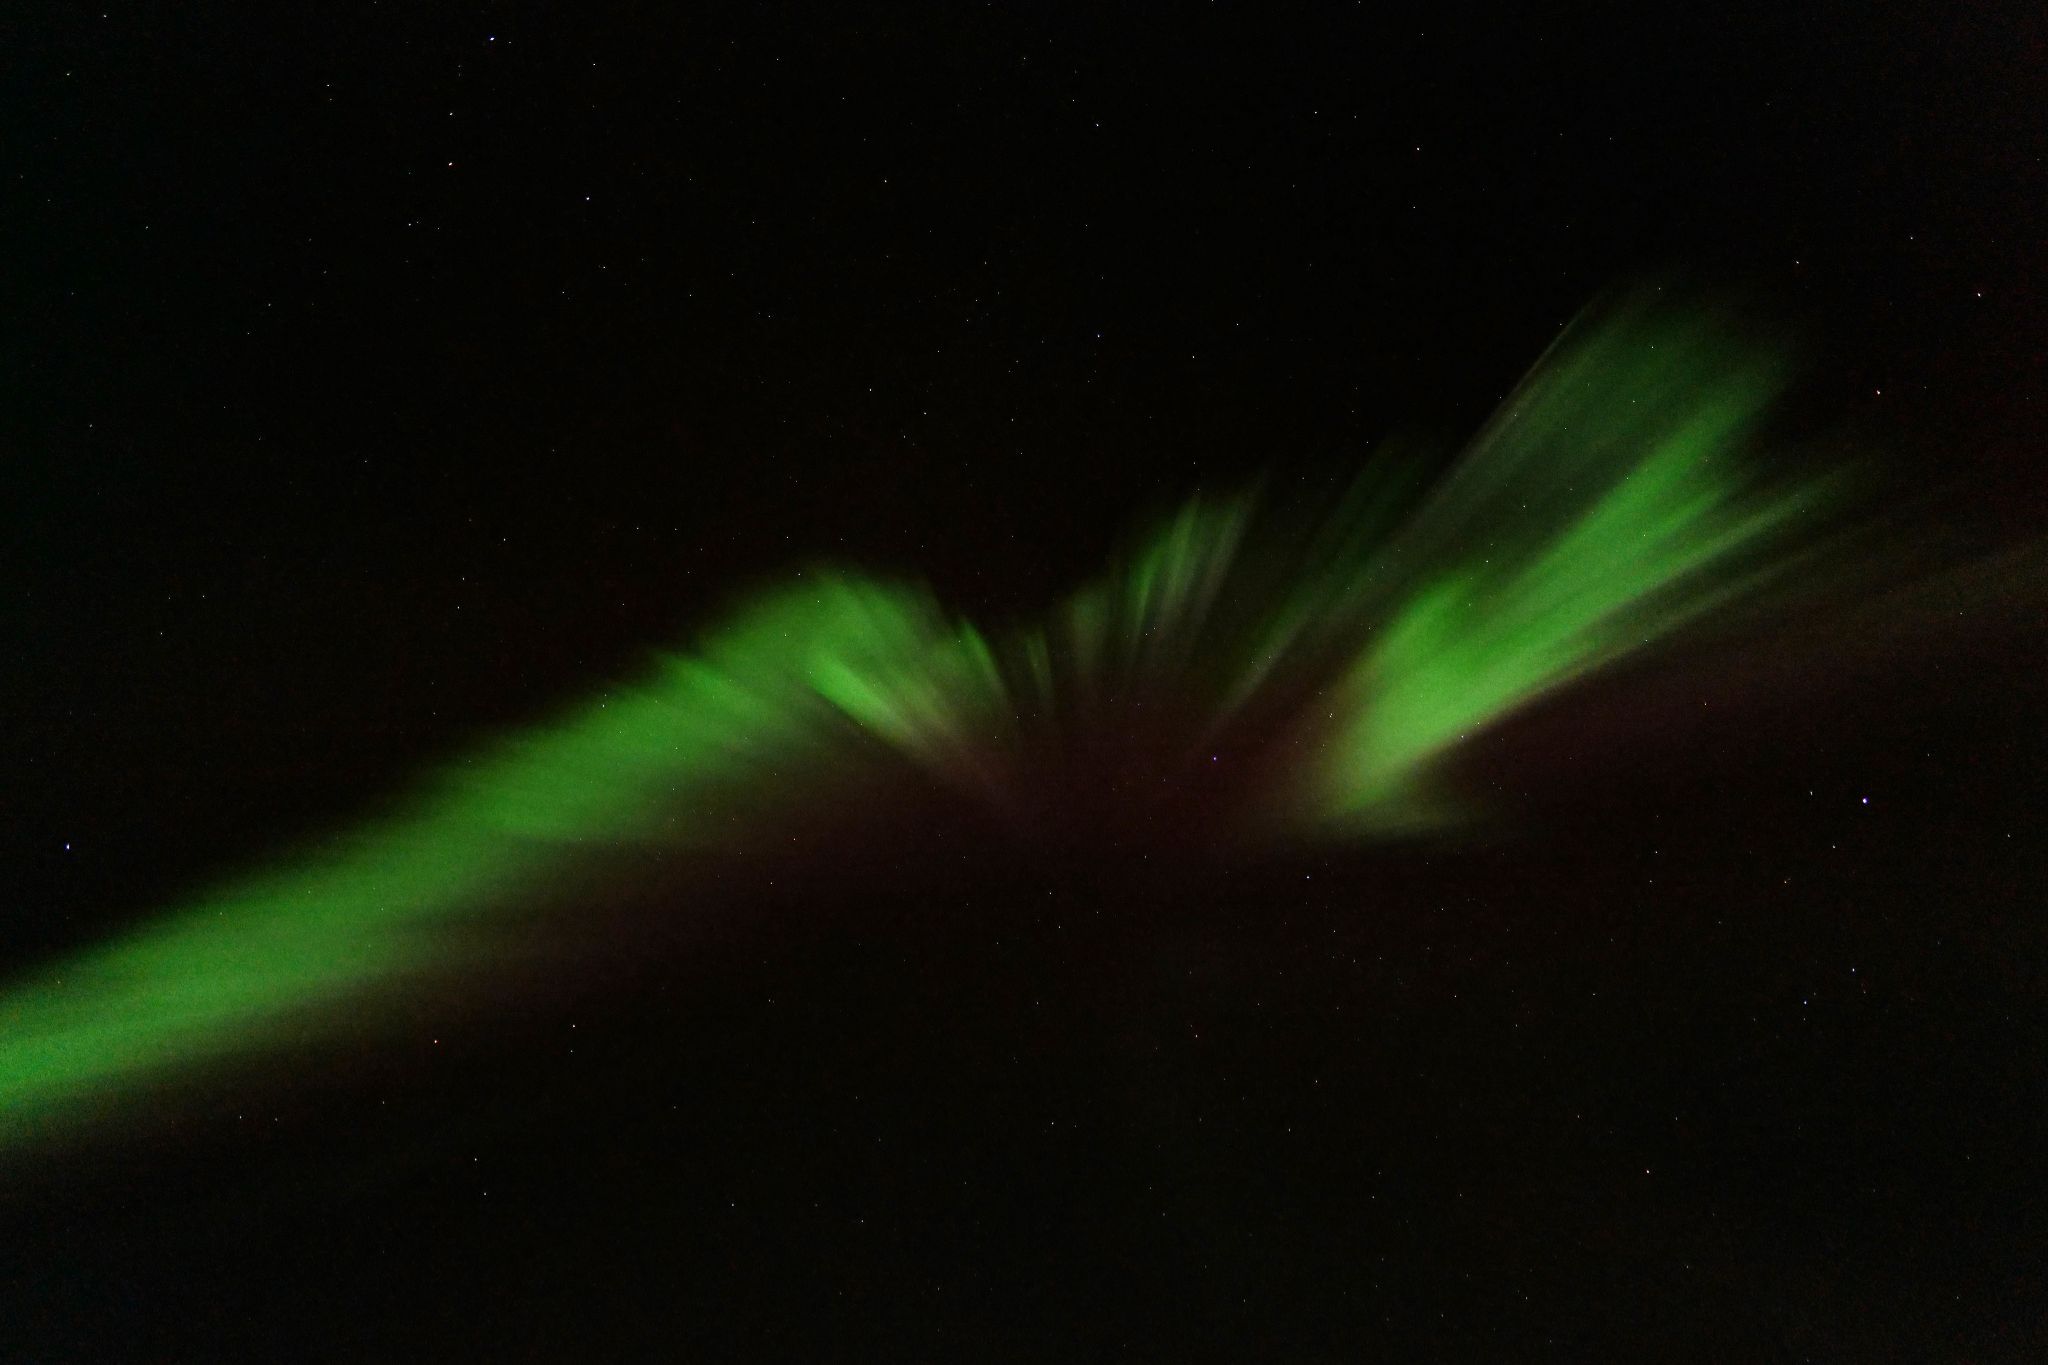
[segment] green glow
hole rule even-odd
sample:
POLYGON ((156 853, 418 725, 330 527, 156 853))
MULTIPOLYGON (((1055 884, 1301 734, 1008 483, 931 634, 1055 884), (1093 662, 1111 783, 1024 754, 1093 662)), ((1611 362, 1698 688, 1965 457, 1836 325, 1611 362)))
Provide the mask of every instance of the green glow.
POLYGON ((647 677, 450 765, 385 817, 185 902, 139 930, 58 964, 0 994, 0 1143, 27 1138, 149 1083, 376 1020, 379 1006, 514 954, 521 917, 575 891, 565 879, 638 846, 709 848, 789 802, 855 796, 884 764, 909 760, 939 779, 1000 802, 1008 772, 1044 757, 1035 742, 1051 729, 1122 724, 1110 704, 1161 696, 1207 722, 1190 747, 1225 740, 1246 715, 1281 716, 1296 760, 1272 808, 1284 828, 1350 835, 1393 832, 1462 817, 1444 775, 1457 744, 1538 697, 1665 636, 1749 587, 1774 564, 1814 489, 1754 490, 1735 463, 1778 385, 1780 365, 1710 326, 1634 307, 1560 341, 1442 480, 1381 459, 1305 531, 1265 522, 1252 498, 1198 498, 1169 519, 1112 573, 1076 592, 1043 622, 991 639, 942 613, 928 593, 828 571, 743 605, 692 653, 659 657, 647 677))
POLYGON ((1547 692, 1661 638, 1752 584, 1782 534, 1817 498, 1812 485, 1766 492, 1745 485, 1734 460, 1778 389, 1776 366, 1701 325, 1627 315, 1615 326, 1572 338, 1530 376, 1468 451, 1459 469, 1406 531, 1431 566, 1349 668, 1341 686, 1338 722, 1312 793, 1328 815, 1393 827, 1442 818, 1442 807, 1422 794, 1434 763, 1461 740, 1547 692), (1539 499, 1556 509, 1554 519, 1524 520, 1515 513, 1539 499))
POLYGON ((547 876, 575 857, 648 838, 683 846, 715 844, 732 821, 788 788, 762 789, 775 772, 817 781, 874 759, 857 741, 866 732, 940 769, 985 731, 998 687, 986 648, 972 631, 947 624, 925 594, 831 575, 751 604, 692 656, 660 659, 648 682, 615 692, 448 768, 397 812, 261 873, 218 887, 126 937, 58 964, 0 996, 0 1139, 26 1137, 55 1112, 134 1082, 359 1022, 363 1009, 432 973, 489 965, 503 949, 483 912, 547 898, 547 876))

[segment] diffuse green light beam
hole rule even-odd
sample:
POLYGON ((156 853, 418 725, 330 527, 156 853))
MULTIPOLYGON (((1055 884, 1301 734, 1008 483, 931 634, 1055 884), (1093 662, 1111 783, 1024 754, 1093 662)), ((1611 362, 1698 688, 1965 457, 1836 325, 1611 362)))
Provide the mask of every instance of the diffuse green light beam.
POLYGON ((1669 634, 1754 581, 1770 550, 1819 497, 1817 484, 1761 490, 1747 485, 1734 461, 1781 386, 1781 369, 1698 324, 1626 315, 1623 322, 1571 341, 1533 372, 1467 454, 1442 494, 1413 519, 1410 532, 1433 566, 1357 657, 1340 688, 1341 712, 1311 794, 1327 816, 1390 827, 1441 818, 1443 808, 1420 793, 1448 748, 1545 693, 1669 634), (1556 523, 1524 524, 1515 514, 1532 498, 1579 505, 1556 523))
POLYGON ((1042 623, 992 640, 941 613, 929 593, 826 571, 745 605, 691 654, 661 658, 650 676, 452 765, 390 816, 200 896, 124 937, 77 954, 0 994, 0 1143, 48 1131, 95 1100, 360 1021, 367 1006, 459 971, 488 970, 517 926, 506 911, 560 897, 548 880, 634 843, 714 848, 725 832, 787 804, 858 792, 892 757, 995 801, 1049 728, 1122 725, 1116 703, 1165 696, 1201 721, 1189 744, 1206 744, 1255 712, 1290 714, 1299 754, 1278 807, 1282 826, 1353 837, 1443 822, 1458 811, 1441 790, 1445 763, 1461 741, 1548 692, 1669 634, 1757 581, 1816 495, 1812 485, 1762 492, 1739 474, 1737 460, 1783 375, 1780 359, 1711 324, 1636 304, 1566 336, 1531 374, 1446 477, 1431 486, 1413 465, 1378 464, 1305 535, 1260 521, 1251 498, 1195 499, 1115 572, 1080 590, 1042 623))
POLYGON ((129 935, 58 964, 0 996, 0 1138, 24 1138, 67 1107, 146 1080, 356 1022, 364 1006, 456 966, 488 969, 497 950, 483 911, 531 901, 538 882, 567 860, 646 838, 686 846, 715 844, 730 815, 793 789, 760 790, 772 772, 814 784, 874 759, 863 732, 943 770, 997 712, 992 668, 977 635, 946 622, 925 594, 828 575, 751 605, 694 656, 663 659, 648 682, 612 693, 450 768, 398 812, 269 870, 215 889, 129 935))

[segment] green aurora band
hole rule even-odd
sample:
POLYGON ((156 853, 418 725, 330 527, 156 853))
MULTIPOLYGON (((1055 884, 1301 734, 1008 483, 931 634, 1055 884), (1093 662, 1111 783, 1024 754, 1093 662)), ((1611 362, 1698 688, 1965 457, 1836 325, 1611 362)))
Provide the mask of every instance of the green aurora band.
POLYGON ((650 676, 450 765, 385 817, 190 899, 128 934, 50 965, 0 994, 0 1147, 46 1138, 149 1089, 222 1065, 357 1028, 422 990, 491 968, 522 917, 567 899, 575 874, 641 848, 712 850, 802 794, 849 794, 904 762, 996 804, 1047 735, 1085 729, 1121 698, 1167 695, 1208 719, 1190 754, 1256 715, 1286 717, 1294 762, 1246 817, 1278 833, 1351 839, 1442 826, 1466 816, 1444 774, 1460 742, 1541 696, 1648 645, 1745 592, 1789 560, 1791 535, 1821 499, 1816 482, 1766 489, 1744 474, 1741 457, 1783 380, 1783 362, 1713 323, 1637 301, 1569 330, 1441 479, 1380 462, 1305 535, 1274 526, 1251 496, 1191 502, 1105 577, 1073 595, 1038 625, 990 637, 945 613, 928 591, 836 571, 814 572, 740 607, 689 654, 660 657, 650 676))

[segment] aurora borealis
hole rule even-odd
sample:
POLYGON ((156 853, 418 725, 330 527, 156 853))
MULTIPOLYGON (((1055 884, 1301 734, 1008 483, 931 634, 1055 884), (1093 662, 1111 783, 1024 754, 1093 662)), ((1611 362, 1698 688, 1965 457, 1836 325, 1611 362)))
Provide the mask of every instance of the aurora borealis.
POLYGON ((50 965, 0 994, 0 1109, 10 1141, 51 1134, 65 1117, 116 1107, 123 1094, 335 1030, 373 1027, 380 1004, 490 970, 530 914, 573 915, 578 890, 642 848, 715 849, 739 823, 794 804, 857 801, 888 765, 907 763, 999 810, 1071 733, 1121 725, 1134 704, 1196 718, 1183 757, 1226 747, 1253 716, 1272 755, 1232 805, 1241 838, 1375 839, 1475 818, 1452 775, 1458 745, 1540 696, 1656 643, 1765 580, 1799 542, 1819 498, 1811 482, 1765 480, 1750 441, 1783 379, 1782 364, 1706 314, 1685 315, 1642 297, 1589 317, 1559 342, 1440 479, 1369 461, 1350 496, 1300 536, 1251 495, 1190 501, 1108 575, 1078 590, 1039 624, 986 632, 949 615, 930 591, 838 570, 809 570, 737 607, 689 649, 657 658, 644 677, 446 766, 381 816, 172 907, 132 933, 50 965))
POLYGON ((1962 1361, 2048 1360, 2048 842, 2036 830, 2048 750, 2048 294, 2040 286, 2048 82, 2038 5, 1444 7, 1440 4, 371 4, 9 7, 0 249, 0 1365, 757 1362, 1962 1361))

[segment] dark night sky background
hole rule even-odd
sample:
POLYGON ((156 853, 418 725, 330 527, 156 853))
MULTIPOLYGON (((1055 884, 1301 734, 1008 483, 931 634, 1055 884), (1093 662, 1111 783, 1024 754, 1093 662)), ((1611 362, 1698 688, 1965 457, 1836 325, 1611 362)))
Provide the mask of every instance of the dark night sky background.
MULTIPOLYGON (((1454 444, 1590 299, 1648 277, 1738 292, 1799 342, 1808 367, 1790 416, 1805 448, 1858 466, 1861 516, 1903 580, 2040 533, 2047 23, 2021 5, 1787 5, 1398 13, 1386 6, 294 4, 81 8, 24 3, 0 13, 0 460, 9 517, 0 963, 38 963, 307 834, 344 824, 431 762, 621 677, 752 585, 819 556, 928 579, 958 609, 998 620, 1033 611, 1096 570, 1138 516, 1202 489, 1321 480, 1403 432, 1454 444)), ((1491 762, 1510 817, 1479 846, 1207 860, 1198 849, 1017 848, 914 796, 826 861, 683 893, 693 922, 652 969, 565 968, 560 989, 461 1024, 422 1013, 419 1039, 205 1096, 133 1139, 1 1175, 0 1357, 9 1360, 836 1358, 2037 1360, 2048 1354, 2048 1012, 2040 837, 2041 584, 1977 577, 1900 623, 1824 602, 1811 621, 1616 678, 1509 726, 1491 762)))

